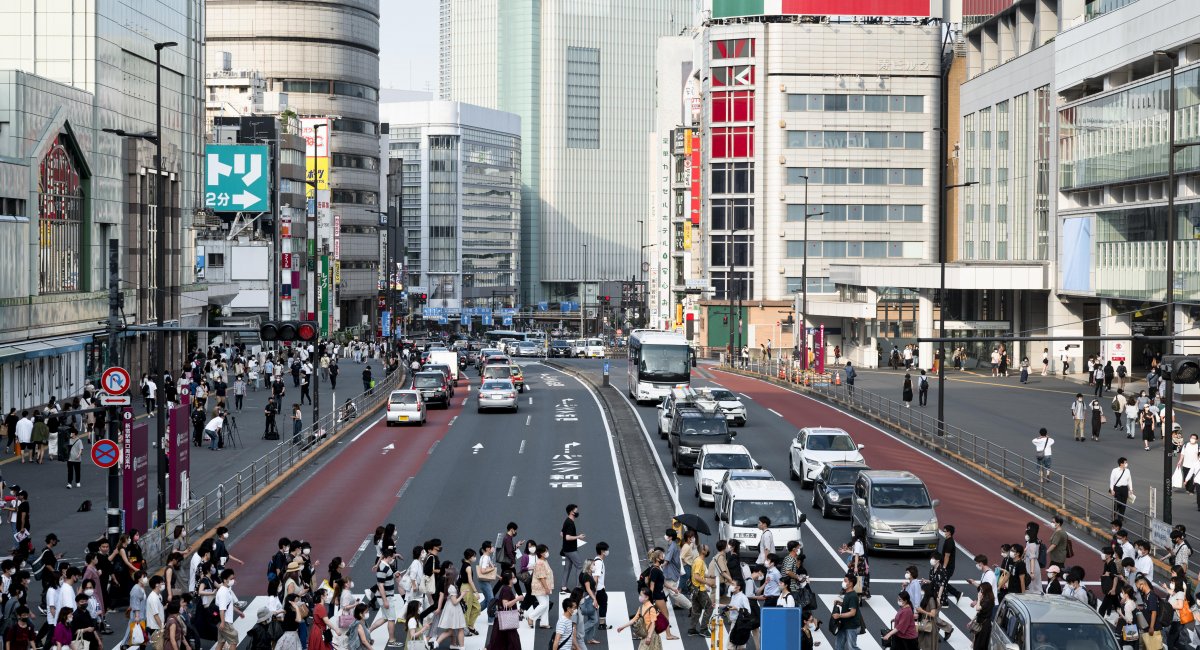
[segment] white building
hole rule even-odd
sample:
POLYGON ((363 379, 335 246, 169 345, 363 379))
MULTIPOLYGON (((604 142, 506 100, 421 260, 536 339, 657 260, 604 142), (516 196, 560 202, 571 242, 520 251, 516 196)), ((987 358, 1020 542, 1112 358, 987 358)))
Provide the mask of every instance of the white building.
MULTIPOLYGON (((453 101, 412 101, 381 104, 381 117, 389 126, 389 158, 402 161, 401 205, 393 206, 402 217, 403 266, 411 302, 413 293, 426 293, 430 324, 437 324, 443 315, 451 329, 460 324, 464 312, 477 326, 483 324, 483 315, 469 310, 512 304, 519 294, 521 175, 521 120, 514 114, 453 101)), ((418 306, 414 315, 419 323, 424 311, 418 306)))

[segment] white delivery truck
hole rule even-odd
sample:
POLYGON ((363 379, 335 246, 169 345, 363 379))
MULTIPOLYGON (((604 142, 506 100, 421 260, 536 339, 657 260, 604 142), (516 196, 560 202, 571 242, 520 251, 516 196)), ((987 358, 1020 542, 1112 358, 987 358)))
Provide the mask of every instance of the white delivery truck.
POLYGON ((455 384, 461 376, 461 372, 458 361, 459 360, 458 353, 454 351, 431 351, 429 354, 429 359, 428 363, 446 365, 451 369, 455 384))

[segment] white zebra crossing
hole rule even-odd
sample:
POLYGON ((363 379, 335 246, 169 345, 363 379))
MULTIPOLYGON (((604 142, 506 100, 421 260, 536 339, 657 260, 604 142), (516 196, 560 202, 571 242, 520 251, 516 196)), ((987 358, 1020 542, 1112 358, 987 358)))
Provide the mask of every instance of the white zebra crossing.
MULTIPOLYGON (((864 603, 865 607, 874 612, 885 625, 889 625, 897 615, 897 611, 889 598, 876 594, 874 597, 864 603)), ((970 638, 963 634, 952 634, 951 638, 947 641, 954 650, 972 650, 972 645, 970 638)), ((939 619, 953 626, 953 622, 947 617, 943 611, 939 610, 939 619)))

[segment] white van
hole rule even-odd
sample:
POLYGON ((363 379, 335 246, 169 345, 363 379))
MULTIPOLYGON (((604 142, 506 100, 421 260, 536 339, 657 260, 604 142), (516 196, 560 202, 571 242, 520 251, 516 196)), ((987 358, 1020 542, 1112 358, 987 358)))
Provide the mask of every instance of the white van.
POLYGON ((778 480, 745 480, 728 482, 725 494, 720 486, 713 487, 715 501, 722 505, 715 513, 720 522, 717 530, 718 539, 736 539, 741 542, 742 556, 758 556, 758 541, 762 532, 758 529, 760 516, 769 517, 775 547, 767 552, 785 553, 789 542, 794 540, 802 543, 801 527, 807 519, 796 506, 792 492, 788 485, 778 480))
POLYGON ((458 378, 461 376, 458 361, 459 357, 457 352, 442 350, 444 351, 431 351, 429 354, 429 359, 428 363, 433 364, 446 365, 450 367, 453 379, 452 383, 456 383, 458 378))
POLYGON ((585 355, 589 358, 605 358, 606 354, 606 350, 603 339, 597 338, 590 338, 586 340, 585 349, 585 355))

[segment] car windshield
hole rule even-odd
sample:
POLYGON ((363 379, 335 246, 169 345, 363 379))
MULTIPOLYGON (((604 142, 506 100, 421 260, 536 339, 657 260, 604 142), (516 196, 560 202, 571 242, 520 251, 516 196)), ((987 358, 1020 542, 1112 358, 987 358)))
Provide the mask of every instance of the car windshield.
POLYGON ((561 340, 555 340, 551 342, 551 347, 560 348, 565 347, 569 347, 568 342, 561 340))
POLYGON ((749 455, 737 453, 715 453, 706 455, 702 464, 702 469, 753 469, 753 463, 749 455))
POLYGON ((880 508, 911 509, 923 509, 931 507, 931 502, 924 486, 917 484, 901 484, 889 485, 885 484, 872 486, 872 506, 880 508))
POLYGON ((725 389, 715 389, 711 391, 711 395, 714 400, 723 401, 734 401, 737 399, 733 392, 725 389))
POLYGON ((417 388, 440 388, 443 382, 443 378, 438 376, 426 376, 416 375, 414 382, 414 386, 417 388))
POLYGON ((828 476, 825 480, 826 484, 831 485, 848 485, 854 483, 860 470, 859 468, 831 468, 828 476))
POLYGON ((506 381, 487 381, 482 385, 481 390, 494 390, 499 391, 512 389, 511 383, 506 381))
POLYGON ((856 451, 857 447, 851 438, 847 435, 808 435, 806 445, 809 450, 816 451, 856 451))
POLYGON ((794 527, 798 526, 795 507, 792 501, 774 500, 739 500, 734 502, 730 519, 732 527, 757 527, 761 515, 770 518, 772 528, 787 527, 794 527))
POLYGON ((717 442, 714 437, 724 440, 729 439, 729 432, 727 423, 724 417, 717 418, 701 417, 689 417, 682 420, 680 439, 682 444, 690 446, 698 446, 717 442))
POLYGON ((484 368, 484 376, 487 378, 509 378, 512 374, 512 369, 507 366, 492 365, 484 368))
POLYGON ((414 393, 395 393, 390 396, 390 403, 395 404, 416 404, 418 401, 418 396, 414 393))
POLYGON ((1035 623, 1031 625, 1030 632, 1031 650, 1117 650, 1117 644, 1111 631, 1105 625, 1098 623, 1035 623))

